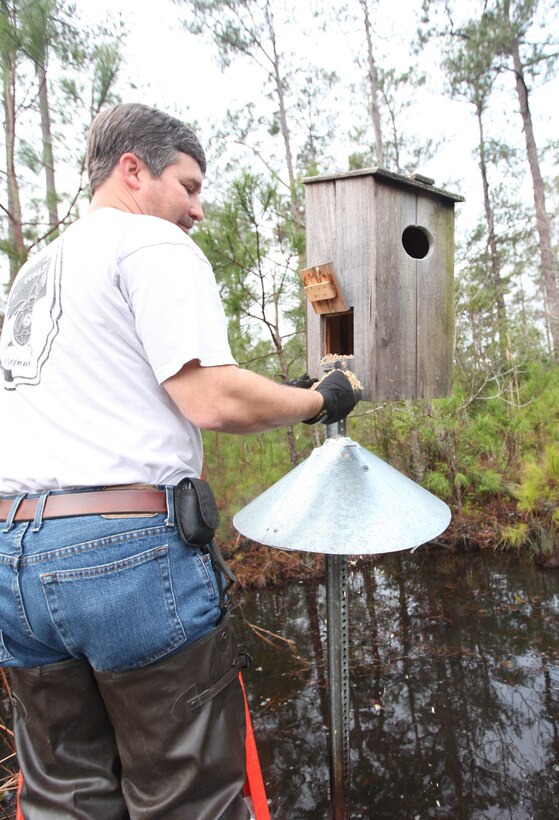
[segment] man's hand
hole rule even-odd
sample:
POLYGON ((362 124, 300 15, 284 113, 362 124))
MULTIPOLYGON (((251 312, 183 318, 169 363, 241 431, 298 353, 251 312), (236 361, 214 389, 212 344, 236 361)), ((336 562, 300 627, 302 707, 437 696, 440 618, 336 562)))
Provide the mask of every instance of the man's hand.
POLYGON ((362 397, 360 391, 354 389, 346 375, 340 369, 334 369, 313 389, 323 395, 324 405, 321 411, 311 419, 305 420, 306 425, 320 422, 327 424, 333 424, 345 418, 362 397))

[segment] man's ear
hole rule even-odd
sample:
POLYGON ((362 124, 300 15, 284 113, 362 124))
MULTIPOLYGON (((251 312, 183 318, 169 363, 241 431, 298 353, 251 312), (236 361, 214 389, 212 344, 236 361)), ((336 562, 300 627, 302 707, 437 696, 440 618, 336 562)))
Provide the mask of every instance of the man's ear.
POLYGON ((140 158, 133 153, 129 152, 122 155, 119 160, 119 168, 122 179, 125 184, 133 190, 138 190, 141 186, 142 178, 147 170, 145 165, 140 158))

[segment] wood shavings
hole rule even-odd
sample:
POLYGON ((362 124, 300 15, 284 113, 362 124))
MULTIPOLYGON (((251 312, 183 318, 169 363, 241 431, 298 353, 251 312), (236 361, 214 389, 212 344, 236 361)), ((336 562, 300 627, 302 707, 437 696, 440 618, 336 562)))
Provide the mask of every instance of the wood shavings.
POLYGON ((337 361, 341 364, 341 369, 344 370, 348 363, 353 361, 354 357, 353 355, 338 354, 334 354, 330 353, 325 355, 321 360, 321 366, 324 368, 332 368, 337 361))
POLYGON ((349 369, 349 365, 353 362, 355 356, 351 355, 330 353, 321 358, 321 368, 325 371, 325 375, 319 380, 318 384, 325 378, 328 373, 335 369, 340 369, 348 378, 354 390, 363 390, 363 385, 355 374, 349 369))
POLYGON ((351 384, 354 390, 363 390, 363 386, 359 379, 352 371, 346 370, 344 373, 347 377, 351 384))

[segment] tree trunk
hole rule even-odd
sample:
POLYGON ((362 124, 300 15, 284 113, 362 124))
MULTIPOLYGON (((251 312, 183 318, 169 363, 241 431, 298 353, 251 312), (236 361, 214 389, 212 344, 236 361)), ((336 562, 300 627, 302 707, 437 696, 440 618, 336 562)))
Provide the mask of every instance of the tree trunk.
MULTIPOLYGON (((512 37, 508 48, 513 61, 516 87, 524 129, 527 156, 532 179, 537 231, 538 230, 542 277, 547 300, 547 319, 553 342, 554 361, 559 361, 559 295, 557 285, 557 268, 552 246, 550 222, 546 209, 544 187, 539 161, 529 103, 529 94, 524 75, 524 68, 521 60, 518 37, 512 37)), ((505 1, 504 9, 507 22, 509 21, 510 3, 505 1)))
MULTIPOLYGON (((52 133, 46 71, 44 64, 36 63, 36 70, 39 86, 39 103, 43 152, 43 164, 45 169, 46 183, 46 199, 49 228, 54 232, 58 227, 60 223, 58 212, 58 205, 55 181, 54 158, 52 140, 52 133)), ((51 233, 50 239, 55 238, 55 233, 51 233)))
POLYGON ((284 142, 290 194, 290 206, 294 220, 300 229, 303 225, 303 219, 296 193, 296 179, 294 170, 290 136, 285 101, 284 84, 280 68, 280 60, 277 49, 276 37, 270 0, 266 4, 266 19, 273 52, 272 67, 279 108, 280 128, 284 142))
POLYGON ((360 2, 363 12, 367 46, 367 57, 370 99, 370 113, 375 139, 376 163, 382 167, 384 163, 384 150, 380 114, 378 76, 373 50, 370 13, 369 12, 368 0, 360 0, 360 2))
POLYGON ((476 111, 479 133, 479 144, 480 170, 482 179, 484 206, 485 215, 488 229, 488 243, 490 251, 492 275, 495 292, 495 298, 497 313, 497 326, 499 342, 499 348, 502 360, 505 361, 507 356, 507 319, 503 288, 500 257, 497 246, 493 209, 490 198, 486 159, 485 142, 481 105, 476 105, 476 111))
POLYGON ((22 227, 22 215, 19 188, 15 165, 15 135, 16 123, 15 100, 15 76, 16 70, 14 57, 9 68, 5 64, 3 75, 3 104, 5 124, 7 194, 8 210, 8 236, 11 249, 9 256, 9 283, 12 283, 21 265, 25 259, 26 251, 22 227))

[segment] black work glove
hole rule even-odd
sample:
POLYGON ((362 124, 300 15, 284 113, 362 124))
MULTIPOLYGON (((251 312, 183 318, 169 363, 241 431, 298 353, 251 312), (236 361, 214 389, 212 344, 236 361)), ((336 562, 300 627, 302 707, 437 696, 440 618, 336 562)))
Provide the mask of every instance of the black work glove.
POLYGON ((316 378, 311 378, 309 374, 306 373, 295 379, 286 382, 287 385, 301 388, 308 389, 319 380, 316 378))
POLYGON ((315 388, 324 397, 324 405, 321 411, 314 417, 305 421, 306 425, 320 422, 327 424, 333 424, 345 418, 362 397, 360 391, 354 390, 347 376, 340 369, 333 369, 315 388))

